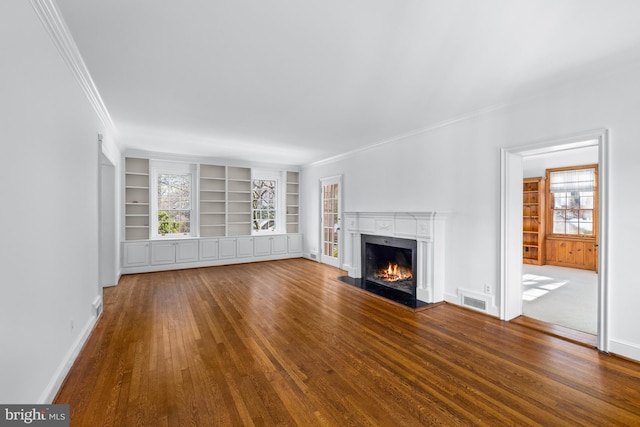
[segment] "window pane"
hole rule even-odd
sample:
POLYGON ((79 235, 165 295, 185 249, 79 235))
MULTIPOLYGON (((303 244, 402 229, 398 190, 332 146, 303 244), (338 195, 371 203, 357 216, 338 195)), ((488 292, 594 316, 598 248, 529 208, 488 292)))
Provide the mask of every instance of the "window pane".
POLYGON ((580 212, 579 235, 593 235, 593 210, 581 210, 580 212))
POLYGON ((579 208, 580 194, 575 192, 570 194, 567 198, 567 208, 573 209, 574 208, 579 208))
POLYGON ((567 205, 567 198, 562 195, 554 195, 554 204, 553 208, 556 209, 561 209, 566 207, 567 205))
POLYGON ((553 233, 556 234, 565 234, 565 224, 564 222, 560 222, 554 221, 553 226, 553 233))
POLYGON ((580 202, 580 207, 582 208, 593 209, 593 193, 581 193, 580 202))

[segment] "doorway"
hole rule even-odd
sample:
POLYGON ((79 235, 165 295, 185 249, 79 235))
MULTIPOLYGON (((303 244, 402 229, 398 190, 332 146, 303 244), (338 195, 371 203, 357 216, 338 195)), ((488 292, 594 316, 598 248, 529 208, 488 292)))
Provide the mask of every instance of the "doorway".
POLYGON ((342 214, 341 191, 341 176, 321 179, 321 212, 320 219, 321 236, 320 240, 321 244, 320 262, 340 268, 341 250, 341 232, 340 227, 342 214))
POLYGON ((117 241, 116 218, 116 169, 114 165, 104 153, 100 153, 99 194, 99 262, 98 266, 99 270, 99 285, 102 287, 113 286, 117 284, 117 241))
POLYGON ((602 351, 608 351, 607 323, 608 243, 607 223, 608 213, 608 132, 605 128, 524 146, 501 150, 501 236, 500 255, 501 259, 500 272, 500 317, 504 320, 512 320, 522 314, 522 200, 523 158, 532 155, 565 151, 585 147, 597 146, 599 167, 598 184, 600 195, 598 203, 600 214, 598 220, 599 236, 597 293, 598 297, 597 308, 597 348, 602 351))
POLYGON ((597 334, 597 212, 597 179, 598 145, 540 154, 523 155, 523 239, 522 314, 528 318, 547 323, 556 330, 565 331, 573 337, 575 331, 593 335, 587 341, 593 343, 597 334), (541 188, 534 188, 537 183, 541 188))

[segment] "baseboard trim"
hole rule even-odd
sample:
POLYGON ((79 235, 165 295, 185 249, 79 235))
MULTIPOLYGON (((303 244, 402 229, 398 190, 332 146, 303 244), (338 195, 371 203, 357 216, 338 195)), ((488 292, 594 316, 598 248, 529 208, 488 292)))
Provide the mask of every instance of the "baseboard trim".
POLYGON ((615 339, 612 339, 609 341, 608 352, 617 356, 632 360, 636 362, 640 362, 640 348, 637 344, 615 339))
POLYGON ((98 320, 98 316, 93 315, 88 321, 83 331, 73 344, 49 383, 45 389, 37 403, 40 404, 52 404, 58 392, 70 370, 98 320))

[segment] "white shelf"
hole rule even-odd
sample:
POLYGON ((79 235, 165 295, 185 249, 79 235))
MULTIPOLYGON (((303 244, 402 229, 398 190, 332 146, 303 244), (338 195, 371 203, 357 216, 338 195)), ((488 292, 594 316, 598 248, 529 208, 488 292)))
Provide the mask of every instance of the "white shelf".
POLYGON ((287 187, 286 200, 286 229, 287 233, 299 233, 299 172, 291 171, 287 171, 286 176, 287 187))
POLYGON ((148 239, 149 235, 149 163, 148 159, 134 158, 125 158, 125 219, 124 223, 125 235, 125 240, 141 240, 148 239))

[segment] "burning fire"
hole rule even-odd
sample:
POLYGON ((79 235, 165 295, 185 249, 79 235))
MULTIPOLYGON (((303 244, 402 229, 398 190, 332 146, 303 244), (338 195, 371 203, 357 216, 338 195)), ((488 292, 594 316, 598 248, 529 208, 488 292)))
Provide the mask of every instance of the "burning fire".
POLYGON ((412 275, 411 270, 401 269, 397 263, 393 263, 389 262, 387 268, 380 269, 377 273, 377 277, 385 281, 390 282, 394 282, 402 280, 411 279, 412 275))

